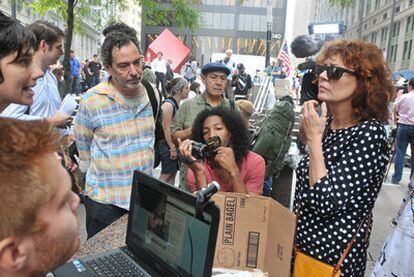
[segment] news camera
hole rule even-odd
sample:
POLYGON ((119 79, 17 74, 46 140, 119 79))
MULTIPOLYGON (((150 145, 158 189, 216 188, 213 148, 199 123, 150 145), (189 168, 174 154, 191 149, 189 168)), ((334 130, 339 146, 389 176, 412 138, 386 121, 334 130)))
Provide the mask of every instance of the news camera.
POLYGON ((302 35, 295 38, 291 44, 291 52, 298 58, 306 58, 305 62, 298 65, 298 70, 306 71, 303 77, 301 86, 300 99, 301 104, 309 100, 318 100, 318 94, 317 75, 315 74, 316 68, 316 62, 311 57, 318 53, 326 41, 334 39, 336 35, 345 33, 346 26, 340 23, 324 23, 322 24, 310 24, 308 27, 309 31, 309 35, 302 35))

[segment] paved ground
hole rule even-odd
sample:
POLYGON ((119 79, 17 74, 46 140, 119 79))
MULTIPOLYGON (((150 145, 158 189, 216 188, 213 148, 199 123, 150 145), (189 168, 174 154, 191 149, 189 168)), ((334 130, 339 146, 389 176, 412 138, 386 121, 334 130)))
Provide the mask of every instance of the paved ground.
MULTIPOLYGON (((392 166, 387 179, 382 188, 378 199, 375 206, 374 213, 373 231, 372 232, 370 246, 368 250, 368 255, 366 276, 370 276, 370 272, 372 271, 376 259, 385 240, 392 229, 390 222, 398 210, 403 196, 407 189, 410 169, 405 168, 403 178, 401 185, 393 185, 390 180, 393 172, 393 166, 392 166)), ((78 209, 81 225, 81 237, 82 241, 86 241, 85 218, 84 206, 80 205, 78 209)), ((159 170, 158 168, 154 170, 154 176, 159 176, 159 170)))

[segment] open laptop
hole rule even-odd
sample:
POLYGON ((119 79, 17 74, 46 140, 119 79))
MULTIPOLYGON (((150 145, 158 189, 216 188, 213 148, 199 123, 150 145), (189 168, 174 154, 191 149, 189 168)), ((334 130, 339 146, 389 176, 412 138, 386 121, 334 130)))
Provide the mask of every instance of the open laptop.
POLYGON ((134 172, 126 239, 126 246, 79 260, 74 260, 64 265, 53 272, 57 277, 82 276, 202 276, 211 276, 220 215, 218 207, 213 203, 206 205, 202 212, 196 214, 196 199, 193 195, 147 175, 139 171, 134 172))

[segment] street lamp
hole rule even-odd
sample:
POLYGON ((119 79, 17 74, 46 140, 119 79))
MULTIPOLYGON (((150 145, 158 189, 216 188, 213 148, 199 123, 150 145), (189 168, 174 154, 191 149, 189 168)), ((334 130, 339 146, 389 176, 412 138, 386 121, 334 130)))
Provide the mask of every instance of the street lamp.
POLYGON ((266 44, 266 49, 265 68, 267 67, 267 66, 270 62, 270 45, 272 38, 272 34, 273 16, 272 12, 273 8, 273 0, 267 0, 267 15, 266 19, 267 25, 266 44))

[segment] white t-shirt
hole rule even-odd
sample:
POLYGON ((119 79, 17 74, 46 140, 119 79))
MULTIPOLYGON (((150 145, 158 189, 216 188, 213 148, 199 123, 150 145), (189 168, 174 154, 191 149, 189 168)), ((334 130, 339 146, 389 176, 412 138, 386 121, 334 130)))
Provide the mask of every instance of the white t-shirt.
POLYGON ((153 72, 158 72, 166 74, 167 70, 166 60, 165 62, 165 60, 161 58, 161 59, 156 58, 152 61, 151 66, 151 68, 153 72))

